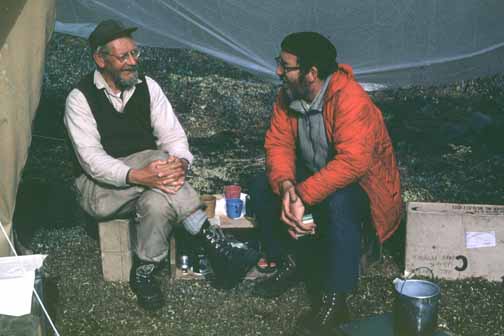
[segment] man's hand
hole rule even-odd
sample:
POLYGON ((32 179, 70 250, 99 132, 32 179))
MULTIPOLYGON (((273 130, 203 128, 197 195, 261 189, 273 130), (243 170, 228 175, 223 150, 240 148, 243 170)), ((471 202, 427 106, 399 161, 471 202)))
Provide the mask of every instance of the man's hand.
POLYGON ((136 184, 151 188, 155 188, 163 191, 169 194, 174 194, 182 187, 185 182, 185 179, 188 167, 188 163, 185 159, 180 159, 174 156, 170 156, 165 160, 157 160, 150 163, 146 166, 140 169, 131 169, 128 178, 128 182, 132 184, 136 184))
POLYGON ((302 220, 305 210, 304 204, 296 191, 294 184, 290 181, 283 181, 280 186, 280 190, 282 197, 282 203, 281 220, 285 223, 290 226, 288 233, 296 240, 296 233, 301 234, 307 234, 313 232, 315 225, 314 223, 308 224, 303 224, 302 220))
POLYGON ((169 156, 167 160, 166 159, 166 164, 158 166, 159 170, 160 170, 159 177, 163 180, 162 184, 169 190, 168 193, 175 193, 182 187, 185 182, 185 179, 188 167, 188 162, 184 159, 180 159, 174 156, 169 156))

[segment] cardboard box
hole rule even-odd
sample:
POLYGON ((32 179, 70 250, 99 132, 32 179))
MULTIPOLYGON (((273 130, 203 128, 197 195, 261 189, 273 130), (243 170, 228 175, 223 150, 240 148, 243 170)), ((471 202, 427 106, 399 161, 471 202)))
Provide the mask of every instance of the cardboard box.
POLYGON ((429 267, 433 272, 435 277, 447 279, 459 279, 471 277, 481 277, 494 281, 503 281, 504 273, 504 206, 488 205, 410 202, 407 208, 406 246, 405 271, 410 272, 419 267, 429 267))

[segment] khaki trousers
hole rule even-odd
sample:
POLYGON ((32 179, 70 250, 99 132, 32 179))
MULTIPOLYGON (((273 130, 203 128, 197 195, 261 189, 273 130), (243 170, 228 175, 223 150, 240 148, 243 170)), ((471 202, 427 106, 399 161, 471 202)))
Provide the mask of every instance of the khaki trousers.
MULTIPOLYGON (((138 258, 144 261, 159 262, 168 255, 170 234, 175 226, 180 225, 182 221, 202 207, 198 193, 186 182, 176 194, 167 194, 159 190, 135 186, 120 188, 99 183, 85 175, 81 175, 75 182, 81 207, 91 216, 97 220, 105 220, 110 218, 129 217, 133 219, 135 231, 132 235, 134 251, 138 258)), ((132 168, 138 169, 155 160, 166 160, 167 154, 158 150, 146 150, 120 159, 132 168)))

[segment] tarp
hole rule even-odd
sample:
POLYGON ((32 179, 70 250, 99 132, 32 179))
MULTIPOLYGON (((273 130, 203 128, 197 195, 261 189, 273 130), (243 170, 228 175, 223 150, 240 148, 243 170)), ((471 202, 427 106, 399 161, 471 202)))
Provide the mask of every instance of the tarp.
POLYGON ((274 57, 279 53, 279 43, 286 34, 295 31, 309 30, 320 32, 330 38, 337 46, 340 62, 352 64, 360 82, 370 82, 390 86, 406 86, 418 84, 439 84, 498 73, 504 71, 504 0, 401 0, 320 0, 306 1, 256 0, 252 1, 234 0, 58 0, 57 31, 87 37, 98 21, 108 18, 114 18, 139 28, 134 38, 147 45, 165 47, 184 47, 198 50, 273 79, 275 66, 274 57))
MULTIPOLYGON (((45 61, 45 54, 46 44, 54 28, 55 12, 55 0, 1 0, 0 5, 0 151, 0 221, 12 239, 12 219, 15 205, 17 189, 21 176, 21 172, 26 162, 28 150, 31 140, 32 123, 39 101, 45 61)), ((0 256, 9 256, 11 252, 4 236, 0 230, 0 256)))

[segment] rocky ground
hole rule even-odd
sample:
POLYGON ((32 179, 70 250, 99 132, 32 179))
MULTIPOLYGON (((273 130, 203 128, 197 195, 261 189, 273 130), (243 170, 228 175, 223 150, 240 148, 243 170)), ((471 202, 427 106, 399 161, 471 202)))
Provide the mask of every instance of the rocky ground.
MULTIPOLYGON (((83 40, 55 33, 49 47, 42 97, 34 129, 34 136, 18 197, 15 221, 21 240, 36 252, 48 254, 45 266, 48 304, 61 335, 281 335, 286 333, 296 317, 308 304, 303 288, 298 286, 276 300, 257 299, 251 295, 252 282, 245 282, 237 289, 225 291, 212 288, 204 281, 163 282, 168 305, 156 313, 147 313, 138 308, 127 283, 105 283, 101 277, 99 245, 87 232, 71 188, 72 170, 69 150, 63 139, 62 116, 65 98, 74 83, 93 67, 83 40)), ((416 87, 374 92, 371 97, 382 109, 396 149, 403 185, 403 201, 425 201, 488 204, 504 204, 504 77, 497 76, 432 88, 416 87)), ((247 180, 264 167, 262 144, 275 92, 274 85, 216 60, 193 51, 143 48, 142 63, 144 72, 158 80, 168 96, 189 136, 195 160, 190 182, 200 191, 206 193, 220 192, 224 184, 237 183, 246 186, 247 180)), ((502 284, 481 279, 471 279, 462 281, 437 281, 442 289, 440 324, 458 335, 504 335, 504 288, 502 284)), ((352 315, 359 318, 391 310, 393 299, 391 280, 399 275, 404 254, 404 231, 400 230, 385 246, 385 258, 362 277, 360 287, 349 299, 352 315)))

